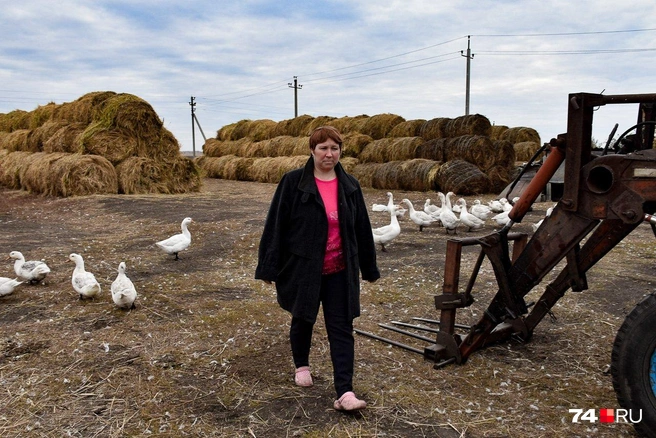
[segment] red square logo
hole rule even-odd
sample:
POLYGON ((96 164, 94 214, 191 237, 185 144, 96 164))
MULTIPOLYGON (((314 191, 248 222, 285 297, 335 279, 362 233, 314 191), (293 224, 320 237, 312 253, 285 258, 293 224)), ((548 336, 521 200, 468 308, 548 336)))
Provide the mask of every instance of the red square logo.
POLYGON ((614 409, 600 409, 599 414, 601 423, 613 423, 615 418, 614 409))

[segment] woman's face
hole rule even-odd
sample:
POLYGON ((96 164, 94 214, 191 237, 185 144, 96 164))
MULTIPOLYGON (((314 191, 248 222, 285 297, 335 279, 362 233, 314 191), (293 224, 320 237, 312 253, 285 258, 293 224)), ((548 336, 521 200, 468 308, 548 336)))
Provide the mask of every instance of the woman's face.
POLYGON ((340 147, 336 142, 331 139, 329 139, 324 142, 316 145, 313 154, 315 166, 318 170, 325 171, 329 171, 333 169, 338 162, 340 157, 340 147))

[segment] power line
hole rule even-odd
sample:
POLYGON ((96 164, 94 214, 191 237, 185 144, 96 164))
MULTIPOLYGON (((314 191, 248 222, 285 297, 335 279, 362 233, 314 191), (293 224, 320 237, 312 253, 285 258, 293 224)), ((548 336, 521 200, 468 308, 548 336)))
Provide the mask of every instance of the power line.
POLYGON ((478 51, 477 54, 500 55, 516 55, 520 56, 535 55, 570 55, 574 54, 581 55, 587 55, 607 53, 624 53, 647 52, 651 52, 656 51, 656 48, 646 48, 644 49, 621 49, 577 50, 547 51, 539 51, 535 50, 523 51, 519 50, 495 51, 478 51))
POLYGON ((646 28, 644 29, 616 30, 610 31, 593 31, 573 32, 551 33, 544 33, 522 34, 473 34, 470 36, 483 37, 530 37, 553 36, 561 36, 584 35, 612 34, 617 33, 628 33, 647 32, 656 31, 656 28, 646 28))

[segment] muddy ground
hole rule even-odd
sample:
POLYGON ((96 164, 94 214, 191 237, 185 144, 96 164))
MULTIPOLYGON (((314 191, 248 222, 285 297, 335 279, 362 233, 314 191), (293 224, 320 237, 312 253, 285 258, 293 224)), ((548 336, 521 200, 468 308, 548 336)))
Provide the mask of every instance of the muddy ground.
MULTIPOLYGON (((277 307, 273 287, 253 279, 260 234, 275 185, 206 179, 200 193, 183 195, 97 196, 55 199, 0 188, 0 253, 21 250, 28 260, 41 259, 53 269, 42 285, 20 285, 13 294, 0 299, 0 437, 224 436, 229 437, 490 437, 635 436, 630 425, 574 424, 568 410, 618 407, 608 370, 614 336, 623 319, 644 294, 652 292, 655 254, 653 230, 645 223, 588 273, 589 291, 566 294, 554 309, 554 317, 540 322, 529 344, 511 340, 474 353, 465 364, 436 369, 424 356, 357 334, 355 392, 370 403, 361 414, 350 415, 333 411, 332 371, 322 319, 318 321, 311 358, 315 386, 309 389, 295 388, 287 335, 289 316, 277 307), (98 299, 80 301, 70 283, 73 266, 67 255, 78 252, 104 288, 98 299), (136 310, 123 311, 114 307, 108 290, 122 260, 139 293, 136 310), (193 217, 191 245, 178 262, 158 250, 153 243, 178 232, 185 216, 193 217)), ((407 217, 401 220, 402 234, 377 256, 383 278, 362 288, 362 316, 355 321, 358 329, 390 337, 423 349, 424 343, 383 330, 377 324, 397 321, 417 323, 412 317, 438 318, 433 297, 441 292, 446 239, 445 229, 428 227, 422 233, 407 217)), ((484 263, 474 294, 477 302, 458 313, 459 323, 472 324, 479 318, 496 289, 491 267, 484 263)), ((514 231, 532 233, 531 224, 540 219, 552 202, 541 202, 514 231)), ((428 196, 437 201, 436 193, 394 192, 396 201, 407 196, 418 208, 428 196)), ((364 189, 367 203, 386 203, 385 190, 364 189)), ((14 277, 11 259, 1 263, 0 276, 14 277)), ((390 222, 386 213, 370 213, 375 226, 390 222)), ((496 229, 490 221, 483 230, 459 235, 484 235, 496 229)), ((463 270, 472 266, 477 254, 463 256, 463 270)))

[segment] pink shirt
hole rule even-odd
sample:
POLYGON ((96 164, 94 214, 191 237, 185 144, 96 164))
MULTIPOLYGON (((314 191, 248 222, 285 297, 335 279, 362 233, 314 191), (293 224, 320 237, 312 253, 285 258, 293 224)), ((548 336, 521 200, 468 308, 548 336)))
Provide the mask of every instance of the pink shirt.
POLYGON ((315 178, 316 183, 324 204, 328 221, 328 236, 326 249, 323 266, 322 274, 331 274, 339 271, 345 268, 339 223, 338 208, 338 179, 334 179, 326 181, 315 178))

